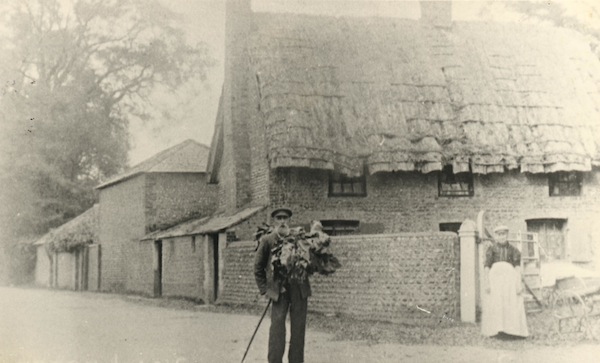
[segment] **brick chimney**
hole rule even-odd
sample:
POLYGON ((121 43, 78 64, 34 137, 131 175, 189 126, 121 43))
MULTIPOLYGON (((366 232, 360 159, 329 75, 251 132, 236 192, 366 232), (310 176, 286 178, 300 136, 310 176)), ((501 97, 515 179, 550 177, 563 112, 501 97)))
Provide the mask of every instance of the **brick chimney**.
POLYGON ((421 21, 422 21, 435 27, 439 27, 448 28, 452 26, 452 1, 448 0, 446 1, 420 1, 421 17, 421 21))

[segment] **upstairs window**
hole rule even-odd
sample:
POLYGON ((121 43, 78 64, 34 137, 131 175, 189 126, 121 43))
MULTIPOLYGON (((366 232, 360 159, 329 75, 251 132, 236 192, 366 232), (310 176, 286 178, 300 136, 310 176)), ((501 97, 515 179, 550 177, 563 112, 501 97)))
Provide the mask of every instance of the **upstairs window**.
POLYGON ((447 197, 474 196, 473 180, 473 176, 471 172, 465 172, 454 174, 453 169, 451 165, 446 165, 439 174, 438 185, 439 196, 447 197))
POLYGON ((581 194, 582 180, 582 174, 578 172, 558 172, 549 174, 549 196, 578 196, 581 194))
POLYGON ((324 232, 331 236, 335 236, 352 234, 358 231, 359 225, 359 220, 321 220, 322 227, 324 232))
POLYGON ((366 177, 364 171, 361 176, 355 177, 349 177, 335 171, 331 171, 329 175, 329 197, 348 196, 355 196, 359 197, 366 196, 366 177))

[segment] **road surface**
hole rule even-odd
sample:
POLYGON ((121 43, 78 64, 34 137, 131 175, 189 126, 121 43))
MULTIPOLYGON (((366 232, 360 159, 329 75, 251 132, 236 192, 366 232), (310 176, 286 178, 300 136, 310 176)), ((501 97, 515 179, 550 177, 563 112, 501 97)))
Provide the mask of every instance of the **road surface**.
MULTIPOLYGON (((139 362, 162 363, 219 362, 240 362, 247 344, 259 317, 252 315, 238 315, 201 311, 180 310, 140 303, 140 298, 106 294, 0 287, 0 363, 27 362, 50 363, 108 362, 112 363, 139 362)), ((364 363, 409 362, 599 362, 600 347, 591 345, 556 347, 537 347, 525 350, 513 350, 509 341, 503 350, 478 347, 410 346, 395 344, 374 344, 352 341, 334 341, 330 334, 307 330, 306 363, 355 362, 364 363)), ((269 321, 267 317, 258 334, 245 362, 266 362, 266 351, 269 321)))

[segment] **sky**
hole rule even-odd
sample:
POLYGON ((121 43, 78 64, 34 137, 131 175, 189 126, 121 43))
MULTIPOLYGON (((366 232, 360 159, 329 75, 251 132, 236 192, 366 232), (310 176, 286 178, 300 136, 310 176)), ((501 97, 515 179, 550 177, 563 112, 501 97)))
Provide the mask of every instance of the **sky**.
MULTIPOLYGON (((190 42, 203 42, 207 44, 212 56, 218 62, 209 71, 207 82, 202 85, 197 85, 198 95, 192 98, 185 89, 180 95, 156 94, 156 102, 169 112, 169 121, 160 117, 143 124, 134 121, 130 126, 132 148, 129 155, 130 165, 134 165, 169 147, 191 138, 210 147, 223 79, 225 8, 224 0, 159 0, 165 5, 175 12, 181 14, 181 27, 185 30, 190 42)), ((252 10, 259 12, 288 12, 327 15, 332 16, 374 16, 418 19, 420 15, 419 3, 414 1, 359 0, 355 1, 341 0, 252 0, 252 10)), ((505 21, 518 22, 525 21, 524 17, 507 11, 503 5, 506 0, 490 1, 491 5, 484 6, 484 1, 453 1, 453 19, 463 21, 505 21)), ((582 1, 569 1, 565 3, 569 13, 577 16, 591 25, 600 27, 600 0, 586 0, 582 1)))

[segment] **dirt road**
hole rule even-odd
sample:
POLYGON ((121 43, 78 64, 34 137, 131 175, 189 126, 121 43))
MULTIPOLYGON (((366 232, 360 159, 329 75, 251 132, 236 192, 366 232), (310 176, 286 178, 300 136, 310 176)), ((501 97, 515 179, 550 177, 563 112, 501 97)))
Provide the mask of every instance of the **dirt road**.
MULTIPOLYGON (((128 298, 116 295, 12 288, 0 288, 0 363, 27 362, 99 362, 123 363, 128 362, 180 362, 239 362, 258 319, 255 315, 238 315, 164 308, 139 303, 140 298, 128 298)), ((307 336, 306 363, 343 362, 377 363, 386 362, 598 362, 600 347, 589 345, 562 347, 538 347, 525 350, 513 350, 509 341, 503 350, 478 347, 410 346, 394 344, 370 344, 366 342, 333 341, 331 335, 308 329, 307 336)), ((245 362, 265 362, 269 320, 267 318, 257 336, 245 362)))

